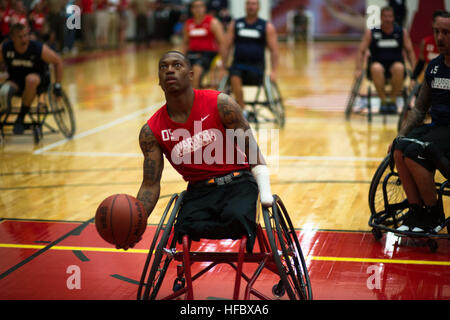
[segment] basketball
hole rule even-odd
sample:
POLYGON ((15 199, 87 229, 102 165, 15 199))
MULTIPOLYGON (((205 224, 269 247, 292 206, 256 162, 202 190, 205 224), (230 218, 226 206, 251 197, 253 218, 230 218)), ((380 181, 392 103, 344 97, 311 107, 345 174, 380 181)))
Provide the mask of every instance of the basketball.
POLYGON ((107 242, 115 245, 118 249, 122 248, 126 250, 130 247, 134 246, 141 239, 147 224, 147 214, 141 202, 131 195, 123 194, 116 194, 110 196, 103 200, 96 211, 95 220, 96 228, 100 236, 107 242))

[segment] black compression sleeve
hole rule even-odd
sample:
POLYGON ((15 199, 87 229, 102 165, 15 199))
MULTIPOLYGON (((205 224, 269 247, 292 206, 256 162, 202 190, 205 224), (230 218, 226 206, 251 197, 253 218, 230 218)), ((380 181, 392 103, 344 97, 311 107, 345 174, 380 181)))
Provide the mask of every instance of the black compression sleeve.
POLYGON ((412 75, 412 79, 415 80, 416 80, 418 76, 419 76, 423 69, 425 65, 425 61, 423 60, 418 60, 418 61, 412 75))

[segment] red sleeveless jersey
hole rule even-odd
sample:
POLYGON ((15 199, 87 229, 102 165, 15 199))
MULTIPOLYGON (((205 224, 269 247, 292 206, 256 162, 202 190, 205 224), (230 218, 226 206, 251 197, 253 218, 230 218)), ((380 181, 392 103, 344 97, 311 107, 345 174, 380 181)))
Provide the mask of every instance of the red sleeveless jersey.
POLYGON ((218 52, 218 45, 216 41, 215 37, 211 29, 211 23, 213 18, 211 15, 207 15, 204 19, 200 24, 196 24, 193 18, 188 19, 186 22, 187 29, 189 40, 189 51, 209 51, 218 52))
POLYGON ((147 122, 158 142, 165 156, 178 173, 182 174, 184 181, 195 182, 221 176, 236 170, 250 170, 245 154, 235 145, 234 140, 229 138, 220 118, 217 105, 217 100, 220 92, 212 90, 194 90, 194 102, 188 120, 184 123, 176 123, 169 117, 166 104, 160 108, 147 122))
POLYGON ((435 41, 434 36, 429 36, 425 38, 424 39, 424 54, 426 63, 428 63, 439 55, 439 52, 436 45, 435 41))

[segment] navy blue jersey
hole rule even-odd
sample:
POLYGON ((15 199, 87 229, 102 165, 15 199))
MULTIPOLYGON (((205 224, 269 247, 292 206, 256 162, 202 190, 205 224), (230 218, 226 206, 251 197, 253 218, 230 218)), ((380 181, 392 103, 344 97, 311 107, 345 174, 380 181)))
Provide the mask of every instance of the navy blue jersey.
POLYGON ((371 30, 372 34, 372 39, 370 45, 371 61, 386 62, 403 61, 403 56, 402 52, 403 48, 403 28, 395 24, 393 32, 389 34, 384 33, 381 29, 375 28, 371 30))
POLYGON ((444 55, 439 55, 438 57, 430 61, 427 67, 425 75, 425 80, 431 89, 431 107, 430 112, 433 123, 444 125, 450 125, 450 67, 445 64, 444 55))
POLYGON ((248 24, 245 20, 245 18, 236 19, 235 25, 234 44, 235 44, 234 59, 233 63, 242 64, 258 65, 264 68, 265 62, 266 32, 266 21, 262 19, 258 19, 254 24, 248 24))
POLYGON ((43 61, 41 57, 42 53, 43 44, 37 41, 30 41, 28 48, 24 53, 20 54, 15 50, 13 43, 11 40, 4 42, 2 49, 2 55, 9 75, 11 79, 24 79, 28 74, 32 73, 43 74, 47 72, 48 68, 48 64, 43 61))

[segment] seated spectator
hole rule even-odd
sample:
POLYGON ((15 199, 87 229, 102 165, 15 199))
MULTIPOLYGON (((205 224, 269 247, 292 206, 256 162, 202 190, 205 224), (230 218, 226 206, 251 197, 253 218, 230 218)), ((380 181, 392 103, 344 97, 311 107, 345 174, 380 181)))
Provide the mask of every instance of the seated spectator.
POLYGON ((44 11, 44 4, 42 0, 37 2, 36 1, 31 11, 28 16, 28 18, 30 23, 30 27, 32 40, 37 40, 42 42, 48 40, 48 28, 46 25, 46 14, 44 11))

